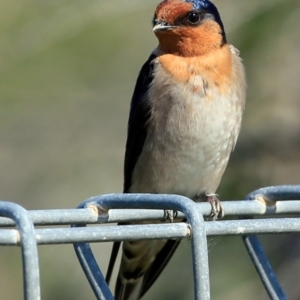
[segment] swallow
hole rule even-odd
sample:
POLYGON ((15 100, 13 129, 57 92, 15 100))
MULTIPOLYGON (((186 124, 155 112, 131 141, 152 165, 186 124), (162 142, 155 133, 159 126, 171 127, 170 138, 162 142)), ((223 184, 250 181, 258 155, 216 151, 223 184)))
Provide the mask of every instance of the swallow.
MULTIPOLYGON (((212 215, 214 219, 222 217, 223 213, 222 207, 215 193, 218 187, 239 134, 245 104, 246 84, 244 68, 238 50, 227 42, 225 31, 220 15, 215 5, 207 0, 164 0, 156 7, 153 20, 153 31, 158 40, 158 45, 140 71, 132 98, 129 118, 124 169, 124 193, 158 193, 183 195, 195 201, 209 201, 212 206, 212 215)), ((123 241, 121 262, 115 290, 115 300, 136 300, 143 296, 161 273, 179 244, 179 240, 155 240, 151 241, 123 241)), ((119 243, 115 243, 109 265, 107 277, 109 281, 119 243)))

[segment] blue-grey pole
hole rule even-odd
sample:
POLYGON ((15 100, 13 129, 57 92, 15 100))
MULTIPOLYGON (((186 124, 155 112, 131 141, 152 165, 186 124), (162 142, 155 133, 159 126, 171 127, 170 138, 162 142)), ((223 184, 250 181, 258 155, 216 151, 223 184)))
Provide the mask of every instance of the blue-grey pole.
POLYGON ((37 300, 41 299, 40 292, 39 266, 38 261, 38 255, 37 246, 34 229, 33 225, 28 213, 24 208, 17 204, 9 202, 4 201, 0 201, 0 216, 6 217, 14 220, 20 236, 19 240, 20 242, 22 254, 23 273, 24 295, 24 300, 37 300))

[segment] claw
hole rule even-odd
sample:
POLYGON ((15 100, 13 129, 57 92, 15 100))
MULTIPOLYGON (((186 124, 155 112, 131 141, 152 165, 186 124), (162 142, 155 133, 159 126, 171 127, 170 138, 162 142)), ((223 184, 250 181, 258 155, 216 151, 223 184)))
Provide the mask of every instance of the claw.
POLYGON ((224 217, 224 210, 220 201, 215 194, 209 194, 211 195, 206 195, 206 197, 205 201, 209 202, 211 205, 211 212, 209 217, 210 219, 215 220, 220 219, 224 217))
POLYGON ((172 223, 174 222, 174 218, 176 218, 178 214, 178 212, 173 210, 164 210, 165 215, 164 216, 165 220, 169 220, 171 224, 172 223))

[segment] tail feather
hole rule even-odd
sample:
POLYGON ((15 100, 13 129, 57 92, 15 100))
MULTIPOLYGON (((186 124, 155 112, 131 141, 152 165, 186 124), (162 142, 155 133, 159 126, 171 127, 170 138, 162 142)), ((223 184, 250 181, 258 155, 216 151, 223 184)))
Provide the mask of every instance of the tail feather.
POLYGON ((121 263, 115 290, 115 300, 139 300, 146 293, 161 273, 177 248, 181 240, 156 240, 154 241, 146 241, 124 242, 123 245, 123 251, 121 263))
POLYGON ((114 267, 119 250, 121 242, 114 242, 110 259, 106 276, 106 281, 109 286, 110 282, 110 281, 114 267))
POLYGON ((140 299, 140 295, 143 278, 144 277, 140 277, 136 279, 128 281, 129 280, 123 280, 118 276, 116 284, 115 300, 136 300, 140 299))

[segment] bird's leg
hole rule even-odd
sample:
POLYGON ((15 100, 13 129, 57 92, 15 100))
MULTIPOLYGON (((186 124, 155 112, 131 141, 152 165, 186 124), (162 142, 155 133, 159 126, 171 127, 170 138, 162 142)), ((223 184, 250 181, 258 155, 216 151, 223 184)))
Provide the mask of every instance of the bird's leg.
POLYGON ((221 201, 218 199, 216 194, 205 194, 205 201, 209 202, 211 205, 211 212, 209 218, 213 220, 215 220, 220 219, 224 217, 224 210, 222 206, 221 201))
POLYGON ((171 224, 172 223, 174 222, 174 218, 176 218, 178 214, 179 213, 175 210, 164 210, 164 220, 167 221, 169 220, 171 224))

